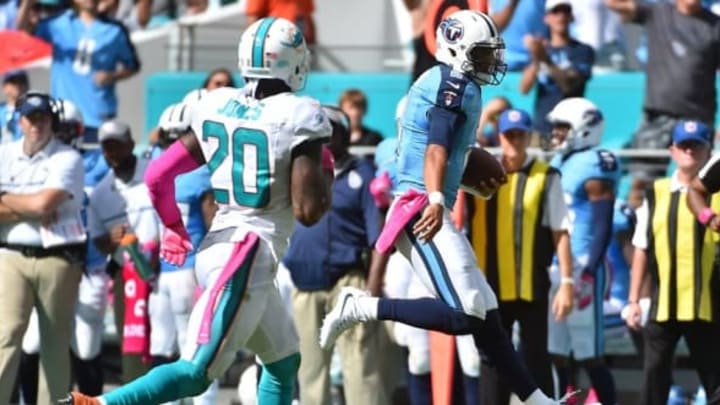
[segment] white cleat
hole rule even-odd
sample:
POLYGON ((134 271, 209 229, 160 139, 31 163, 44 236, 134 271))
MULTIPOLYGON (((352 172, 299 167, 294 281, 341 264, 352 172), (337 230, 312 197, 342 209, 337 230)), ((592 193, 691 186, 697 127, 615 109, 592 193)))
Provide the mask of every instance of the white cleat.
POLYGON ((320 333, 319 343, 322 349, 327 349, 332 348, 336 340, 344 331, 365 320, 364 317, 358 307, 358 298, 368 296, 366 292, 353 287, 343 287, 340 292, 334 307, 324 318, 320 333))

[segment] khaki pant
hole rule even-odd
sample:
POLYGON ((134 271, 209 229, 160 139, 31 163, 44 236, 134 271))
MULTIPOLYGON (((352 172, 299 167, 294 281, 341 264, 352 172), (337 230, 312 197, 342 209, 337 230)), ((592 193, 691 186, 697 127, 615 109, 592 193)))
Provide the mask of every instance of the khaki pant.
POLYGON ((8 404, 15 380, 19 363, 22 341, 33 307, 37 310, 40 335, 40 367, 46 378, 41 378, 38 389, 38 404, 52 404, 66 395, 70 384, 70 370, 69 347, 73 319, 79 284, 82 272, 81 263, 69 261, 63 257, 55 256, 40 258, 26 257, 17 252, 0 249, 0 328, 0 404, 8 404))
MULTIPOLYGON (((396 386, 398 372, 391 364, 401 364, 391 352, 399 352, 399 348, 391 343, 387 328, 383 322, 376 321, 358 324, 342 334, 337 341, 337 349, 341 358, 345 399, 347 405, 382 405, 391 404, 392 394, 396 386)), ((352 272, 339 280, 335 287, 329 291, 293 291, 294 317, 300 340, 301 363, 298 375, 300 389, 300 402, 304 404, 327 405, 331 403, 329 370, 332 351, 325 351, 318 344, 319 330, 325 314, 330 311, 341 288, 345 286, 353 286, 361 289, 365 288, 365 275, 361 272, 352 272)))

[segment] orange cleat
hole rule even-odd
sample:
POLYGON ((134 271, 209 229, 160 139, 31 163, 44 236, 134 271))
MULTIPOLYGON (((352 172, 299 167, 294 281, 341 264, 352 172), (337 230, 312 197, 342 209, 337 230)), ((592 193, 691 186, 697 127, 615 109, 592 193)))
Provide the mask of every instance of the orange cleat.
POLYGON ((81 393, 76 392, 69 393, 67 397, 57 402, 60 405, 101 405, 101 402, 97 398, 85 395, 81 393))

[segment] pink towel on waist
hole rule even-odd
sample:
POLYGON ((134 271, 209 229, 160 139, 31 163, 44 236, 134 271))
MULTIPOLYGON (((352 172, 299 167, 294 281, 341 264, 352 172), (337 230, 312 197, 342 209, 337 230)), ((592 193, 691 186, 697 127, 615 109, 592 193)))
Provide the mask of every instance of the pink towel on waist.
POLYGON ((248 231, 244 240, 236 242, 229 260, 223 268, 218 278, 212 286, 207 286, 210 288, 208 301, 207 301, 196 340, 198 344, 206 344, 210 341, 211 335, 211 326, 215 307, 219 296, 225 286, 232 277, 239 269, 248 256, 251 251, 258 242, 259 238, 257 234, 248 231))
POLYGON ((410 189, 398 199, 395 203, 388 217, 381 233, 375 245, 376 249, 382 254, 387 254, 391 249, 399 235, 409 221, 411 221, 428 203, 428 198, 426 193, 410 189))

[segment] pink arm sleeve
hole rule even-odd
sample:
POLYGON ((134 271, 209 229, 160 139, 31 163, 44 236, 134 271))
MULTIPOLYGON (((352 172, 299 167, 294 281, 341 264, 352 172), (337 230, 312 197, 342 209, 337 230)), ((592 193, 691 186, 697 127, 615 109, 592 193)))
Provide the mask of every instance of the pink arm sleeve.
POLYGON ((148 188, 151 201, 165 227, 172 228, 178 224, 182 225, 182 221, 181 214, 176 202, 175 195, 175 184, 174 179, 180 174, 188 172, 200 166, 195 160, 182 142, 175 142, 164 152, 158 158, 151 162, 146 171, 145 176, 145 182, 148 188))

